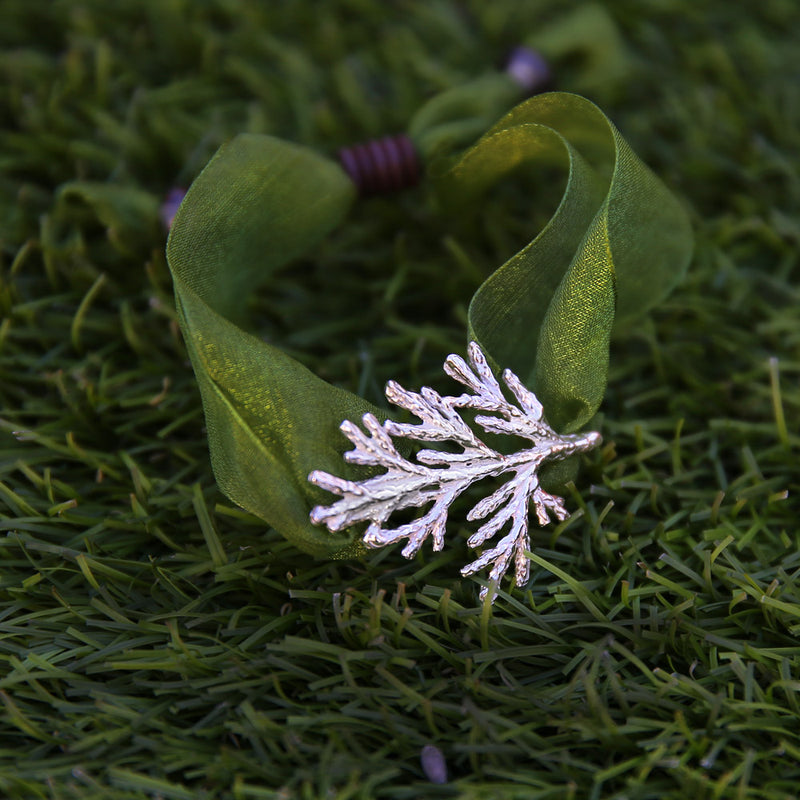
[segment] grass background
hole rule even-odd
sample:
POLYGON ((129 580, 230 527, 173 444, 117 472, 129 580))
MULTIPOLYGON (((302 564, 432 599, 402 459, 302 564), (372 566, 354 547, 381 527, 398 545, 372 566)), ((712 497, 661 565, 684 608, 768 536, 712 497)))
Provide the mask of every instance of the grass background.
MULTIPOLYGON (((615 343, 602 425, 606 445, 588 459, 568 501, 576 513, 565 524, 534 532, 534 576, 525 591, 502 592, 492 610, 477 603, 477 584, 457 575, 468 554, 461 530, 447 552, 407 562, 393 549, 360 561, 314 562, 220 496, 210 474, 200 401, 176 325, 157 207, 172 185, 186 185, 222 141, 239 131, 267 132, 332 152, 342 144, 401 129, 425 99, 501 65, 505 51, 583 2, 247 2, 5 0, 0 18, 0 789, 7 798, 589 798, 794 798, 800 783, 800 533, 797 418, 800 410, 800 179, 800 15, 794 0, 738 4, 676 0, 607 3, 627 52, 624 73, 603 84, 578 56, 554 62, 558 88, 591 91, 638 152, 689 204, 698 239, 689 278, 649 319, 615 343), (425 744, 437 745, 449 765, 449 783, 432 785, 419 766, 425 744)), ((423 190, 360 204, 348 225, 254 300, 259 329, 323 375, 378 402, 385 379, 442 387, 442 356, 463 348, 465 304, 482 278, 531 237, 544 214, 535 194, 514 187, 498 193, 473 227, 451 230, 423 190)))

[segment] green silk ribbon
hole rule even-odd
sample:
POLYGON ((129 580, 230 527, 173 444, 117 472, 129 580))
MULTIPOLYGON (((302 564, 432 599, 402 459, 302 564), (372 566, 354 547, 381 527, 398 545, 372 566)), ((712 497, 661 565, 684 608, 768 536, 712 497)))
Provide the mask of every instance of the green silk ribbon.
MULTIPOLYGON (((366 411, 386 416, 360 397, 326 383, 281 350, 244 331, 238 324, 242 301, 278 269, 309 249, 343 220, 356 194, 351 181, 336 163, 304 147, 263 135, 241 135, 222 147, 191 186, 175 218, 167 247, 179 319, 203 399, 213 471, 221 489, 231 500, 260 517, 303 550, 318 556, 341 557, 359 550, 355 532, 332 533, 309 524, 308 510, 326 496, 306 482, 309 472, 318 469, 356 479, 360 470, 341 460, 348 444, 337 428, 343 419, 359 420, 366 411)), ((688 218, 678 201, 635 155, 603 112, 585 98, 565 93, 551 93, 530 98, 501 119, 476 144, 452 162, 434 169, 433 183, 445 204, 478 203, 487 188, 532 160, 565 168, 567 184, 556 212, 538 236, 489 276, 473 296, 469 310, 469 337, 477 341, 495 365, 512 369, 536 392, 553 427, 566 433, 586 425, 601 403, 606 386, 611 328, 653 307, 681 280, 691 256, 692 236, 688 218)))

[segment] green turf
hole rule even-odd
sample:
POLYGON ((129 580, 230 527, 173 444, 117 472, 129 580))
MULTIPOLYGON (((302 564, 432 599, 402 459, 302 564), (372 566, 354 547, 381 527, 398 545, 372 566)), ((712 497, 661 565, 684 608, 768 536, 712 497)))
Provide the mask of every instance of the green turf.
MULTIPOLYGON (((690 276, 660 309, 615 342, 601 425, 606 445, 588 458, 568 501, 572 519, 534 533, 533 579, 525 590, 502 591, 493 609, 478 603, 478 583, 457 573, 469 557, 463 529, 444 553, 406 562, 395 548, 358 561, 314 562, 220 496, 210 472, 199 396, 177 328, 156 208, 172 184, 187 184, 223 140, 239 131, 268 132, 330 152, 345 143, 401 129, 426 98, 496 67, 509 46, 579 3, 335 0, 321 3, 164 0, 133 2, 5 0, 0 11, 0 720, 0 797, 16 799, 277 798, 627 798, 795 798, 800 788, 800 433, 800 177, 800 12, 794 0, 607 2, 629 53, 625 75, 590 92, 641 154, 690 206, 698 240, 690 276), (436 744, 448 762, 448 784, 430 784, 418 761, 425 744, 436 744)), ((423 189, 358 205, 347 225, 253 301, 258 329, 326 377, 379 403, 385 379, 442 387, 441 360, 464 345, 466 304, 480 280, 532 236, 552 191, 501 190, 470 227, 447 221, 423 189)), ((586 86, 585 66, 573 58, 556 65, 559 89, 586 86)))

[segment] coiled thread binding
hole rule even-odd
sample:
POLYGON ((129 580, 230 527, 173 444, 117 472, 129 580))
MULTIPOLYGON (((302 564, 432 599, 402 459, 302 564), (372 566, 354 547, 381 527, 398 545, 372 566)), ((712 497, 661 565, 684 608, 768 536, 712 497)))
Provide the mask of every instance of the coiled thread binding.
POLYGON ((340 163, 363 196, 393 193, 414 186, 419 182, 421 170, 418 156, 411 140, 405 133, 368 141, 341 149, 338 154, 340 163))

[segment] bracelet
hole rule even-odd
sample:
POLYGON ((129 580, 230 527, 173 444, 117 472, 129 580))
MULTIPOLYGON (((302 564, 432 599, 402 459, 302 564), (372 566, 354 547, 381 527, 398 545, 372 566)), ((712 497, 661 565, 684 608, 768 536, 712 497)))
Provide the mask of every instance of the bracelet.
POLYGON ((443 547, 450 504, 477 481, 503 475, 506 482, 473 505, 466 521, 486 520, 467 540, 472 548, 496 541, 461 571, 468 576, 491 565, 481 596, 494 598, 496 586, 513 561, 518 587, 528 580, 529 505, 541 524, 568 516, 562 500, 548 489, 559 481, 554 469, 600 443, 599 433, 579 433, 598 410, 606 387, 611 329, 618 323, 631 321, 661 300, 683 276, 691 255, 692 236, 688 218, 679 202, 638 158, 598 106, 575 94, 553 92, 529 98, 503 117, 472 146, 455 156, 442 144, 453 132, 411 124, 409 134, 343 151, 342 165, 307 148, 267 136, 242 135, 222 147, 194 182, 177 212, 167 246, 179 320, 202 395, 213 471, 221 490, 233 501, 263 519, 303 551, 319 557, 349 557, 371 547, 407 540, 403 554, 411 558, 429 536, 436 551, 443 547), (442 395, 426 386, 416 393, 390 381, 386 398, 420 420, 419 424, 399 422, 352 393, 323 381, 283 351, 244 331, 237 322, 243 297, 341 223, 358 192, 369 194, 417 180, 422 171, 410 155, 412 142, 427 167, 426 185, 446 208, 478 203, 486 188, 531 160, 562 166, 567 176, 562 200, 546 227, 527 245, 487 277, 471 299, 468 316, 468 361, 453 353, 445 361, 445 372, 469 391, 460 395, 442 395), (477 413, 473 421, 486 435, 513 435, 526 440, 525 448, 508 454, 476 433, 462 416, 462 409, 477 413), (426 508, 416 520, 392 527, 391 514, 405 508, 426 508), (428 445, 413 456, 397 439, 410 439, 428 445), (345 437, 355 446, 343 456, 345 437), (341 498, 325 505, 331 491, 341 498), (500 366, 505 390, 496 379, 500 366), (353 529, 366 521, 366 533, 353 529))

